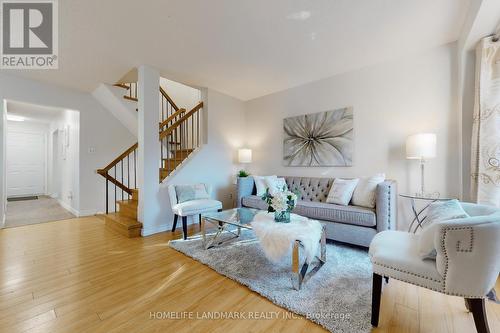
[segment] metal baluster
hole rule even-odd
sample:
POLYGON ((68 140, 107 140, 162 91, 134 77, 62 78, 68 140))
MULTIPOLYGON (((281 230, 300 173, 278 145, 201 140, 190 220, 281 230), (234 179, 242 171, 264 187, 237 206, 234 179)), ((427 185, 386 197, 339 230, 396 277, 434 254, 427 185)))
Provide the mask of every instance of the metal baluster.
MULTIPOLYGON (((124 182, 124 175, 123 158, 121 161, 121 183, 123 186, 124 182)), ((121 189, 121 199, 123 202, 124 198, 124 191, 122 187, 121 189)))
MULTIPOLYGON (((117 187, 115 182, 114 185, 114 200, 115 208, 114 210, 116 213, 117 209, 117 202, 116 204, 117 198, 116 187, 117 187)), ((116 182, 116 165, 112 168, 114 168, 114 178, 116 182)))
MULTIPOLYGON (((106 214, 110 213, 109 212, 109 204, 108 191, 109 181, 107 177, 106 178, 106 189, 105 191, 106 195, 105 193, 106 199, 106 214)), ((106 170, 106 176, 108 176, 108 172, 106 170)))
MULTIPOLYGON (((127 157, 127 188, 131 189, 130 188, 130 168, 128 167, 130 167, 129 163, 130 164, 129 160, 130 154, 128 154, 127 157)), ((128 198, 130 201, 131 197, 130 199, 130 194, 126 193, 128 194, 128 198)))

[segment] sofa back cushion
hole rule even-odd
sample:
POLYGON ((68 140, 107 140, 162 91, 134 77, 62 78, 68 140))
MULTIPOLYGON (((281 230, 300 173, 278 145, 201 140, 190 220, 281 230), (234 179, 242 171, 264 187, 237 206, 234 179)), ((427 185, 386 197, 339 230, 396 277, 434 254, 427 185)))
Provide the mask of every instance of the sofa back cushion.
POLYGON ((329 192, 332 184, 334 180, 333 178, 326 178, 304 177, 284 177, 286 181, 289 190, 298 193, 298 200, 304 201, 317 202, 325 202, 329 192))

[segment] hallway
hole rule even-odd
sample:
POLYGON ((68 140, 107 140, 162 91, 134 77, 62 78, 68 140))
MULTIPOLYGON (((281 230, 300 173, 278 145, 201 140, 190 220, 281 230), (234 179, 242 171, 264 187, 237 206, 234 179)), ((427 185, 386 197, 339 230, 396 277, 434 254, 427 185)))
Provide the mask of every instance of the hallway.
POLYGON ((39 196, 38 199, 32 200, 10 201, 7 202, 7 208, 5 226, 8 228, 53 221, 69 219, 76 217, 72 213, 61 206, 56 199, 54 199, 48 196, 39 196))

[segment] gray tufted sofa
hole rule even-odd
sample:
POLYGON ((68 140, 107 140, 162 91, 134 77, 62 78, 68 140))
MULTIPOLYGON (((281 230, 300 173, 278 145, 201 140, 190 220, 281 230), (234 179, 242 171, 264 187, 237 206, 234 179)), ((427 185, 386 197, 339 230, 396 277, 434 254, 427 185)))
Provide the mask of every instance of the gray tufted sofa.
MULTIPOLYGON (((378 185, 376 195, 376 205, 374 209, 350 205, 346 206, 326 203, 326 199, 334 179, 330 178, 284 177, 289 189, 300 192, 298 203, 293 212, 297 214, 318 220, 326 225, 327 238, 357 245, 368 247, 373 237, 379 232, 390 229, 395 224, 396 214, 396 182, 392 180, 387 180, 378 185)), ((238 178, 237 187, 237 207, 248 207, 266 210, 268 205, 259 197, 255 195, 256 191, 254 180, 250 177, 238 178)))

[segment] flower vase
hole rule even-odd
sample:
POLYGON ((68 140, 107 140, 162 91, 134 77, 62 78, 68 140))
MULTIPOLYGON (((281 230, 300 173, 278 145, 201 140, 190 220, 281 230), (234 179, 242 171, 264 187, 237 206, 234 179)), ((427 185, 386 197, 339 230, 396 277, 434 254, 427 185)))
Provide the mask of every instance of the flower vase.
POLYGON ((277 210, 274 214, 274 216, 275 222, 282 223, 289 223, 290 221, 290 211, 288 210, 284 210, 286 211, 277 212, 277 210))

